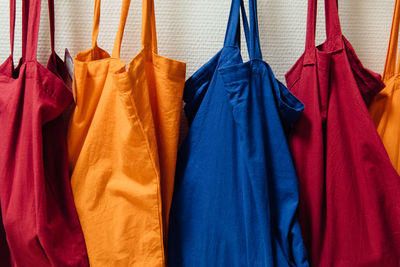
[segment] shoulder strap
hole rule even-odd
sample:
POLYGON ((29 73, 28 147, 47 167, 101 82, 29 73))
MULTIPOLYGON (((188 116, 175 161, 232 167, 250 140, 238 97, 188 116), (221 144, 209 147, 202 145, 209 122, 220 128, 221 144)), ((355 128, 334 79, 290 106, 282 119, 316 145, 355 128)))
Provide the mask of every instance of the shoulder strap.
POLYGON ((97 46, 97 42, 99 30, 100 19, 101 1, 102 0, 95 0, 94 13, 93 20, 92 39, 92 48, 96 47, 97 46))
MULTIPOLYGON (((25 60, 26 54, 27 31, 28 20, 29 8, 29 1, 27 0, 23 0, 22 3, 22 54, 22 58, 24 58, 25 60)), ((10 0, 10 44, 11 56, 13 59, 14 53, 14 48, 15 30, 16 8, 16 0, 10 0)))
POLYGON ((10 0, 10 44, 11 56, 13 59, 14 51, 14 43, 15 29, 15 25, 16 7, 16 0, 10 0))
POLYGON ((157 54, 157 39, 156 30, 155 13, 154 0, 143 0, 142 13, 142 31, 141 35, 142 45, 143 48, 147 47, 151 47, 152 51, 157 54))
POLYGON ((39 29, 40 22, 41 0, 24 0, 30 3, 28 8, 29 12, 27 21, 23 22, 23 27, 26 27, 27 31, 26 44, 25 48, 26 54, 26 60, 30 61, 31 60, 37 60, 37 49, 39 29))
MULTIPOLYGON (((232 0, 231 5, 229 17, 228 21, 227 26, 224 43, 224 46, 232 46, 240 48, 240 16, 239 12, 241 4, 240 0, 232 0)), ((244 22, 248 29, 247 19, 244 22)), ((247 35, 246 37, 246 41, 248 39, 247 35)), ((243 17, 243 13, 242 11, 242 15, 243 17)))
POLYGON ((384 81, 391 78, 392 77, 396 74, 399 74, 400 62, 397 58, 398 40, 399 35, 400 13, 400 1, 396 0, 395 5, 392 23, 389 44, 386 59, 384 71, 383 75, 383 79, 384 81), (398 65, 396 69, 396 60, 398 61, 398 65))
POLYGON ((22 3, 22 45, 22 57, 25 61, 26 57, 26 53, 27 39, 27 34, 28 28, 27 30, 29 11, 29 4, 30 6, 29 0, 23 0, 22 3))
MULTIPOLYGON (((157 45, 156 28, 155 19, 154 0, 143 0, 142 7, 142 31, 141 35, 142 43, 142 47, 146 48, 150 47, 154 53, 157 53, 157 45)), ((115 39, 113 51, 112 56, 116 58, 120 58, 120 52, 123 36, 125 26, 129 10, 131 0, 123 0, 121 9, 121 13, 120 22, 117 34, 115 39)))
MULTIPOLYGON (((30 60, 35 60, 37 52, 37 46, 39 30, 40 18, 41 1, 39 0, 36 1, 32 0, 23 0, 22 3, 22 58, 30 60)), ((16 0, 10 0, 10 43, 11 55, 13 58, 14 52, 15 25, 16 9, 16 0)), ((54 50, 55 44, 54 37, 55 28, 54 23, 54 0, 48 0, 49 13, 50 25, 51 47, 52 53, 54 50)))
POLYGON ((48 0, 49 17, 50 29, 51 50, 52 54, 55 50, 55 19, 54 4, 54 0, 48 0))
MULTIPOLYGON (((22 4, 22 58, 25 60, 36 60, 37 43, 38 37, 40 17, 41 0, 23 0, 22 4)), ((16 8, 16 0, 10 0, 10 44, 11 56, 13 59, 14 53, 15 26, 16 8)))
POLYGON ((123 0, 122 2, 120 20, 119 27, 117 33, 114 43, 114 45, 112 55, 113 57, 118 58, 120 57, 120 50, 122 42, 124 31, 129 10, 129 8, 131 0, 123 0))
MULTIPOLYGON (((336 40, 342 35, 338 11, 338 4, 337 0, 325 0, 325 20, 326 34, 328 43, 332 43, 335 44, 336 40)), ((306 35, 306 50, 314 48, 315 46, 316 21, 317 17, 317 0, 309 0, 308 3, 307 28, 306 35)))
POLYGON ((250 59, 262 58, 259 40, 258 30, 257 15, 257 4, 256 0, 249 0, 250 18, 250 29, 248 23, 243 1, 244 0, 232 0, 230 13, 225 37, 224 46, 234 46, 240 48, 240 13, 241 11, 245 35, 250 59))
POLYGON ((249 0, 249 9, 250 29, 250 34, 251 32, 250 39, 250 51, 251 59, 262 59, 262 55, 260 45, 259 34, 258 23, 257 4, 257 0, 249 0))

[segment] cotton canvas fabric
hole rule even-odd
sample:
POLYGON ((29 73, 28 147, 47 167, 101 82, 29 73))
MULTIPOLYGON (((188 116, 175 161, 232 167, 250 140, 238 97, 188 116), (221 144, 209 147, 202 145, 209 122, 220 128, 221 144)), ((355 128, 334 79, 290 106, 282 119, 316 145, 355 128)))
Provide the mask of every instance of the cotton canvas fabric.
MULTIPOLYGON (((1 127, 0 136, 0 193, 1 211, 10 258, 1 258, 1 266, 88 266, 87 254, 82 232, 74 205, 69 179, 65 130, 61 113, 72 103, 72 94, 62 79, 63 63, 54 52, 54 18, 53 1, 49 1, 51 30, 52 52, 47 69, 38 62, 36 57, 41 5, 40 0, 22 1, 22 56, 18 66, 14 68, 13 61, 15 14, 15 0, 10 0, 10 25, 11 55, 0 67, 0 123, 1 127)), ((0 237, 4 238, 4 233, 0 237)))
POLYGON ((100 16, 100 0, 95 0, 95 6, 92 48, 78 54, 74 61, 74 88, 76 100, 76 107, 69 126, 68 139, 70 169, 72 173, 71 181, 75 200, 86 242, 91 266, 164 266, 165 262, 163 238, 164 234, 163 221, 167 220, 172 196, 182 98, 185 76, 185 64, 158 55, 155 24, 154 4, 152 0, 143 0, 142 29, 142 50, 128 65, 120 59, 120 47, 130 4, 129 0, 122 1, 121 17, 112 56, 97 46, 100 16))
POLYGON ((396 1, 395 6, 389 44, 383 77, 383 81, 386 86, 374 99, 369 109, 375 125, 393 165, 399 174, 400 170, 400 116, 398 116, 400 111, 400 95, 398 89, 400 85, 399 79, 400 75, 400 61, 397 60, 398 41, 400 18, 400 1, 396 1))
POLYGON ((257 23, 256 1, 250 0, 250 29, 249 29, 243 6, 243 1, 233 0, 224 47, 186 82, 184 94, 185 109, 190 125, 189 133, 179 151, 175 189, 170 218, 168 254, 169 266, 308 266, 296 213, 298 201, 298 192, 296 176, 285 135, 285 131, 298 117, 304 107, 274 76, 270 66, 262 60, 259 42, 257 23), (243 63, 240 52, 239 37, 240 6, 242 7, 243 22, 251 61, 243 63))
POLYGON ((399 266, 400 262, 400 180, 391 163, 368 112, 367 105, 383 86, 379 75, 371 72, 363 67, 350 44, 341 33, 338 12, 337 0, 325 0, 325 5, 327 40, 321 45, 315 46, 316 11, 317 0, 309 0, 308 5, 308 19, 305 52, 286 76, 288 87, 305 105, 305 109, 300 118, 295 124, 290 143, 300 184, 300 201, 299 210, 300 222, 311 266, 399 266))

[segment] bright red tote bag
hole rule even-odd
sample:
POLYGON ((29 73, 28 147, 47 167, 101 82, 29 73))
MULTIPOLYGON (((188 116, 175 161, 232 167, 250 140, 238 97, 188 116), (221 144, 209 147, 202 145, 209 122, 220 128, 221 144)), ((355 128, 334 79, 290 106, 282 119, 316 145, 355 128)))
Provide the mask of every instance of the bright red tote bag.
POLYGON ((75 208, 68 173, 68 169, 65 130, 62 112, 72 103, 72 93, 60 77, 66 74, 63 62, 54 52, 54 20, 53 1, 49 1, 51 28, 52 52, 47 69, 36 60, 41 4, 41 0, 23 0, 22 57, 18 66, 13 68, 13 52, 15 17, 15 0, 10 0, 10 18, 11 55, 0 67, 0 192, 1 212, 11 259, 11 266, 88 266, 87 254, 82 232, 75 208))
POLYGON ((367 109, 367 105, 371 100, 383 87, 380 76, 363 67, 350 44, 341 33, 336 0, 325 0, 327 41, 315 47, 316 12, 317 0, 308 0, 308 20, 305 52, 288 73, 286 78, 289 89, 305 104, 305 109, 299 121, 295 124, 291 141, 291 147, 298 175, 300 190, 299 216, 305 243, 308 250, 309 259, 312 266, 383 266, 388 267, 400 265, 400 178, 392 166, 367 109))

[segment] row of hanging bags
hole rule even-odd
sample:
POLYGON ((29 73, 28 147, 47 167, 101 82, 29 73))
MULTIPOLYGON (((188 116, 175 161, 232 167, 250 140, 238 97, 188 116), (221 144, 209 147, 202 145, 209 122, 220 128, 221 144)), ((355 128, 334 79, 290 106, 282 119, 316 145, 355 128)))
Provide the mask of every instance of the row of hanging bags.
POLYGON ((316 47, 315 40, 317 0, 308 0, 308 20, 305 52, 286 76, 288 87, 305 105, 305 110, 294 127, 291 139, 291 148, 299 180, 300 192, 299 216, 304 240, 308 253, 310 264, 316 266, 400 266, 400 179, 392 165, 366 108, 372 99, 383 87, 380 76, 371 72, 363 67, 350 44, 341 33, 337 0, 325 0, 326 33, 327 41, 316 47))
POLYGON ((396 0, 391 30, 389 43, 383 76, 383 81, 386 86, 374 99, 369 109, 374 122, 392 162, 398 173, 400 172, 400 137, 400 128, 399 111, 400 95, 398 90, 399 86, 400 62, 397 58, 398 41, 400 18, 400 1, 396 0))
POLYGON ((121 42, 131 0, 123 0, 122 5, 120 22, 111 58, 108 53, 97 46, 100 17, 100 0, 96 0, 95 5, 92 48, 77 54, 74 63, 74 89, 76 105, 69 127, 68 137, 69 159, 72 175, 71 182, 77 210, 84 234, 91 266, 165 266, 163 237, 167 227, 169 207, 171 202, 176 159, 180 116, 186 67, 184 63, 165 58, 157 54, 157 47, 154 6, 153 0, 143 0, 142 27, 142 51, 131 60, 126 71, 126 63, 120 59, 121 42))
POLYGON ((172 209, 171 207, 168 252, 169 266, 308 266, 296 212, 298 201, 298 189, 297 180, 284 131, 296 120, 304 107, 274 76, 269 65, 262 60, 257 23, 257 0, 250 0, 250 28, 249 28, 242 0, 233 0, 225 40, 224 47, 186 82, 184 94, 185 109, 190 125, 189 132, 178 154, 176 181, 172 209), (250 61, 243 63, 240 50, 240 10, 241 8, 250 61))
POLYGON ((17 67, 13 65, 14 36, 16 5, 15 0, 10 0, 10 29, 11 55, 0 67, 0 189, 1 215, 3 221, 8 248, 2 245, 1 266, 88 266, 88 262, 85 244, 82 232, 74 205, 68 171, 67 150, 64 121, 61 113, 73 102, 72 93, 62 79, 66 79, 67 72, 64 64, 54 51, 54 0, 49 0, 51 48, 51 55, 46 68, 39 63, 36 59, 41 5, 41 0, 22 0, 22 56, 17 67), (7 257, 7 249, 10 253, 7 257))

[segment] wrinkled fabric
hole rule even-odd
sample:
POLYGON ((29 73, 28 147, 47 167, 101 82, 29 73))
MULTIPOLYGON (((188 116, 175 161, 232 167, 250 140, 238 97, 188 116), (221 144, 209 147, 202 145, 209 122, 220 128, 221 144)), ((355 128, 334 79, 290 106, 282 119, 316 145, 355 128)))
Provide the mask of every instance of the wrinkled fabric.
POLYGON ((10 19, 11 55, 0 67, 0 124, 2 128, 0 132, 0 198, 3 223, 11 258, 8 265, 7 259, 1 258, 1 266, 24 266, 88 266, 86 247, 73 200, 68 171, 67 151, 65 129, 62 113, 72 103, 72 93, 62 79, 65 67, 54 51, 54 2, 49 0, 52 52, 47 69, 38 63, 36 57, 41 5, 41 0, 23 1, 22 57, 18 66, 14 70, 13 59, 13 52, 15 17, 15 0, 10 0, 10 19))
POLYGON ((338 12, 337 0, 325 0, 325 5, 327 40, 322 45, 315 47, 316 0, 309 0, 306 50, 286 76, 288 87, 306 106, 299 120, 295 123, 291 138, 291 149, 299 179, 300 193, 299 215, 304 241, 308 251, 311 266, 386 266, 400 266, 400 179, 391 163, 368 112, 367 105, 383 86, 379 75, 371 72, 363 67, 350 44, 341 33, 338 12))
POLYGON ((176 181, 173 202, 171 209, 168 250, 168 266, 308 266, 296 213, 298 202, 298 187, 294 168, 285 136, 285 132, 298 117, 304 107, 274 76, 269 65, 262 60, 259 42, 256 14, 256 1, 250 0, 250 32, 244 12, 243 1, 233 0, 224 47, 186 82, 184 93, 185 109, 190 125, 189 132, 178 154, 176 181), (240 5, 251 61, 243 63, 240 52, 239 36, 240 5))
POLYGON ((397 62, 397 67, 396 67, 400 18, 400 1, 396 1, 395 4, 391 33, 383 77, 383 80, 386 86, 374 99, 369 108, 370 113, 372 117, 378 132, 385 146, 387 152, 395 169, 400 173, 400 117, 398 116, 400 113, 400 94, 398 89, 400 85, 399 79, 400 75, 400 61, 397 62))
POLYGON ((69 157, 73 193, 88 249, 89 261, 92 266, 164 266, 163 226, 168 227, 163 221, 167 221, 172 194, 177 148, 182 97, 185 78, 185 63, 165 58, 157 54, 157 45, 155 23, 154 4, 152 0, 143 0, 142 29, 142 50, 128 65, 120 59, 120 49, 125 23, 127 18, 130 0, 123 0, 120 24, 115 42, 112 56, 97 46, 100 15, 100 0, 95 0, 95 9, 92 48, 78 54, 74 61, 74 90, 76 101, 76 107, 71 120, 68 135, 69 157))

